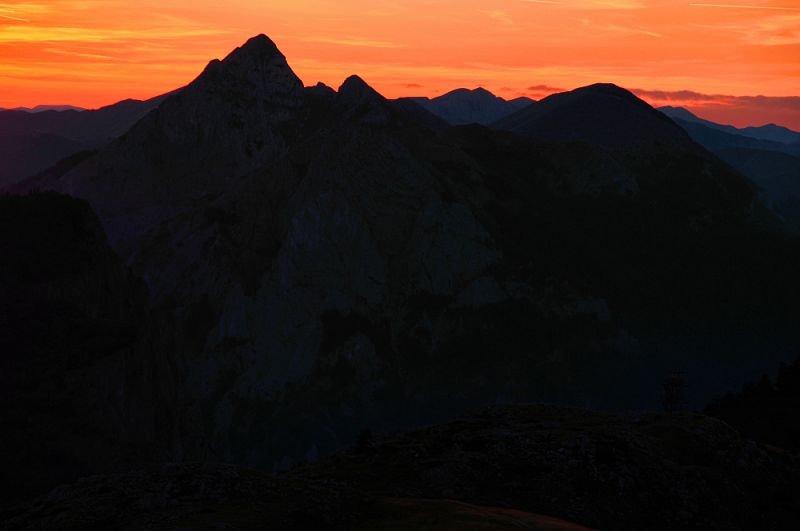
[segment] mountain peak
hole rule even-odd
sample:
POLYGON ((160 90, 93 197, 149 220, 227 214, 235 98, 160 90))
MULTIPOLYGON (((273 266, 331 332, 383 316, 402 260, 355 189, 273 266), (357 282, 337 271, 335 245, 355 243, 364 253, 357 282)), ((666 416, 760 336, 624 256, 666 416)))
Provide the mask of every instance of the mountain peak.
POLYGON ((338 91, 340 95, 349 98, 355 98, 360 99, 366 97, 376 96, 382 98, 378 92, 376 91, 360 77, 357 75, 352 75, 343 82, 338 91))
POLYGON ((237 53, 256 54, 281 54, 275 43, 270 38, 263 34, 260 34, 247 40, 243 45, 232 52, 229 57, 237 53))
POLYGON ((226 56, 222 61, 212 60, 199 78, 188 87, 188 93, 199 89, 204 91, 208 88, 223 89, 227 92, 241 95, 262 96, 278 94, 295 95, 304 89, 302 83, 289 66, 285 58, 273 41, 261 34, 252 38, 226 56))
POLYGON ((689 146, 691 141, 684 131, 664 115, 626 89, 610 83, 598 83, 570 91, 551 95, 536 104, 523 109, 494 125, 498 128, 557 141, 581 141, 614 148, 644 144, 665 143, 689 146))
POLYGON ((641 101, 633 93, 613 83, 597 83, 576 89, 573 92, 577 94, 583 93, 587 93, 625 98, 631 100, 641 101))

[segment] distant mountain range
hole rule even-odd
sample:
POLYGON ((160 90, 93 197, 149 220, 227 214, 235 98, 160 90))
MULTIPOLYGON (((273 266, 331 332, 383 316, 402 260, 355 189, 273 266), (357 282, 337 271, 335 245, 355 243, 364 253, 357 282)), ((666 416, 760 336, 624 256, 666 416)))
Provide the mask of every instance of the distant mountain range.
POLYGON ((9 110, 14 111, 21 111, 31 113, 36 113, 50 111, 82 111, 87 110, 83 108, 70 105, 38 105, 32 108, 24 107, 19 107, 10 109, 0 108, 0 111, 5 111, 9 110))
POLYGON ((729 125, 722 125, 700 118, 685 108, 665 106, 658 109, 672 118, 680 119, 684 121, 696 123, 724 132, 761 140, 777 142, 788 144, 800 144, 800 132, 793 131, 785 127, 773 124, 763 125, 765 126, 739 128, 729 125))
POLYGON ((425 97, 407 98, 402 99, 413 101, 428 111, 452 125, 462 125, 474 123, 488 125, 534 103, 530 98, 522 97, 509 101, 499 97, 482 88, 472 90, 466 89, 457 89, 435 98, 430 99, 425 97))
POLYGON ((9 185, 48 168, 60 160, 81 151, 99 148, 122 134, 141 118, 160 103, 167 96, 161 96, 147 101, 127 100, 95 110, 86 111, 64 105, 56 109, 49 106, 37 107, 31 110, 12 110, 0 111, 0 159, 4 160, 0 168, 0 187, 9 185))
MULTIPOLYGON (((12 495, 23 477, 29 492, 44 491, 58 481, 155 461, 214 461, 276 472, 351 444, 365 430, 392 431, 441 421, 485 405, 513 402, 549 402, 623 411, 661 408, 664 376, 679 368, 691 378, 686 402, 696 408, 794 355, 800 340, 800 241, 772 211, 749 178, 693 139, 693 132, 620 87, 599 83, 519 107, 479 91, 456 92, 439 101, 388 100, 355 75, 337 87, 305 87, 272 41, 261 34, 205 68, 190 85, 161 98, 96 111, 0 115, 0 131, 29 136, 51 134, 89 147, 29 177, 17 173, 0 202, 0 247, 1 289, 14 296, 0 296, 3 397, 16 405, 0 412, 2 424, 17 426, 14 437, 0 437, 4 486, 12 495)), ((478 429, 465 443, 432 437, 461 457, 437 477, 446 493, 453 473, 484 476, 495 461, 471 459, 470 452, 507 453, 478 429)), ((672 529, 704 513, 708 528, 725 527, 731 518, 698 510, 681 488, 668 487, 672 529)), ((694 468, 696 444, 694 416, 651 428, 684 448, 674 459, 694 468)), ((617 439, 601 434, 585 470, 601 469, 617 459, 617 439)), ((427 443, 413 443, 416 475, 440 468, 427 443)), ((673 485, 672 451, 664 450, 659 485, 673 485)), ((640 480, 612 473, 616 501, 640 480)), ((635 478, 651 477, 649 454, 637 451, 635 478)), ((733 484, 721 499, 739 499, 746 478, 733 484)), ((602 527, 614 527, 613 510, 603 509, 602 527)), ((528 448, 522 434, 501 444, 528 448)), ((559 435, 545 447, 561 456, 559 435)), ((606 483, 589 482, 590 500, 606 483)), ((540 430, 527 420, 518 433, 540 430)), ((545 506, 568 512, 564 501, 545 506)), ((504 434, 502 418, 491 432, 504 434)))
POLYGON ((784 220, 788 228, 800 232, 800 133, 778 126, 772 125, 739 129, 726 125, 721 125, 701 119, 685 109, 669 107, 659 108, 690 134, 693 140, 699 143, 735 168, 748 178, 759 188, 764 203, 784 220))

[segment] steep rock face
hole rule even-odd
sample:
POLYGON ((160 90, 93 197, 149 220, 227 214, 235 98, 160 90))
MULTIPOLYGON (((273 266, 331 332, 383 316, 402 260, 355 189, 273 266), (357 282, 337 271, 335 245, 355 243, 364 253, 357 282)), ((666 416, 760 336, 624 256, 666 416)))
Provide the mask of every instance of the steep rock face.
POLYGON ((125 240, 138 238, 167 219, 174 218, 203 198, 213 197, 236 185, 238 180, 271 161, 285 151, 287 130, 281 128, 293 119, 302 100, 303 87, 273 43, 263 36, 252 39, 229 55, 223 62, 212 61, 198 79, 166 101, 109 148, 61 178, 58 189, 89 200, 100 215, 115 246, 125 240))
MULTIPOLYGON (((115 247, 148 282, 156 305, 170 309, 182 325, 188 344, 184 362, 186 402, 182 423, 192 455, 208 456, 271 467, 278 458, 342 446, 361 423, 347 412, 365 407, 378 417, 381 408, 374 408, 370 380, 391 377, 395 386, 403 381, 391 359, 399 347, 389 344, 392 333, 404 333, 405 325, 397 316, 413 295, 452 296, 465 289, 502 256, 467 204, 448 199, 440 171, 426 162, 419 152, 428 148, 427 130, 356 77, 348 78, 336 94, 306 92, 271 41, 259 36, 221 62, 213 62, 196 81, 168 100, 114 144, 51 182, 50 186, 86 198, 97 209, 115 247), (298 414, 297 403, 283 404, 287 386, 314 389, 329 378, 327 365, 341 359, 358 380, 345 387, 354 396, 311 414, 308 436, 298 436, 285 416, 298 414), (358 327, 341 338, 335 338, 338 319, 364 321, 381 332, 358 334, 358 327)), ((469 171, 469 160, 461 155, 455 162, 469 171)), ((441 150, 457 156, 457 149, 442 142, 441 150)))
POLYGON ((174 449, 175 386, 168 356, 169 345, 158 332, 147 310, 147 288, 121 263, 108 246, 100 224, 87 204, 62 196, 49 194, 0 198, 0 250, 4 258, 0 267, 0 396, 6 406, 0 414, 4 434, 0 443, 3 477, 0 487, 4 504, 88 474, 111 471, 170 454, 174 449))
MULTIPOLYGON (((726 363, 725 379, 703 368, 695 402, 738 377, 755 358, 750 351, 728 360, 731 322, 768 321, 775 331, 797 315, 785 302, 797 279, 771 274, 757 256, 779 256, 783 264, 798 264, 793 244, 762 236, 749 223, 754 195, 740 176, 678 134, 678 146, 668 143, 633 157, 607 146, 536 139, 477 126, 447 128, 420 109, 387 101, 356 76, 345 81, 338 92, 322 87, 304 89, 270 40, 259 36, 205 72, 105 150, 36 179, 36 185, 72 192, 95 206, 115 249, 149 285, 153 303, 179 335, 172 356, 182 377, 175 385, 182 458, 233 461, 275 470, 348 444, 364 425, 390 429, 439 420, 480 404, 508 401, 550 400, 615 407, 647 407, 659 401, 660 377, 677 360, 700 359, 713 368, 726 363), (681 344, 684 323, 706 323, 713 348, 699 353, 681 344)), ((642 102, 611 91, 632 116, 676 126, 642 102)), ((772 363, 759 349, 759 362, 772 363)))

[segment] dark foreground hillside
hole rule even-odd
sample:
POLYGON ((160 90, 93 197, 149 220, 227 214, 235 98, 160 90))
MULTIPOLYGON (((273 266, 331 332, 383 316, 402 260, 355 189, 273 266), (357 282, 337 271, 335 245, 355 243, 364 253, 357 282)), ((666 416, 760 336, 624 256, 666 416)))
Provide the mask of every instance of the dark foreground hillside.
POLYGON ((741 439, 727 424, 699 415, 651 415, 627 418, 546 406, 494 407, 456 421, 393 437, 373 439, 363 436, 358 446, 317 463, 275 476, 224 465, 171 465, 128 474, 96 477, 59 489, 25 507, 5 511, 6 525, 16 529, 231 529, 387 529, 548 530, 581 528, 564 520, 599 529, 794 529, 800 510, 800 499, 795 488, 800 480, 798 457, 741 439))

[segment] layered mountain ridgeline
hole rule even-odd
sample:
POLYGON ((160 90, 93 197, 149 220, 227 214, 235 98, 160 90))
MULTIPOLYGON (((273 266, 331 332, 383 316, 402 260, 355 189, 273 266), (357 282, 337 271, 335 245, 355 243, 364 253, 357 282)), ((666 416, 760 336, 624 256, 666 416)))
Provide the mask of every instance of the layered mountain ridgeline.
POLYGON ((165 95, 145 101, 126 100, 110 106, 88 111, 67 106, 45 106, 32 109, 0 110, 0 159, 3 163, 0 167, 0 188, 11 185, 48 168, 62 159, 82 151, 101 147, 118 137, 163 100, 165 95))
POLYGON ((488 125, 534 103, 532 99, 524 97, 508 100, 501 98, 482 88, 472 90, 466 89, 458 89, 434 98, 419 97, 413 98, 402 98, 397 101, 401 104, 408 101, 417 104, 451 125, 458 125, 477 124, 488 125))
POLYGON ((271 40, 259 35, 221 61, 213 61, 195 81, 167 99, 112 144, 24 182, 17 189, 52 189, 82 197, 97 211, 114 250, 149 286, 153 313, 168 317, 177 336, 166 355, 182 378, 174 383, 175 433, 180 434, 180 459, 215 460, 278 470, 347 445, 365 425, 379 431, 441 420, 486 403, 545 400, 607 408, 646 409, 660 405, 662 378, 677 368, 688 372, 691 404, 697 407, 792 355, 797 344, 800 241, 769 228, 774 224, 747 180, 696 144, 670 120, 620 88, 606 85, 587 87, 519 111, 492 129, 475 125, 451 128, 413 102, 389 102, 355 76, 335 90, 322 86, 304 88, 271 40))
POLYGON ((83 111, 87 109, 70 105, 38 105, 31 108, 27 107, 19 107, 8 109, 4 108, 0 108, 0 111, 22 111, 30 113, 38 113, 50 111, 56 111, 60 112, 67 111, 83 111))
POLYGON ((107 472, 171 455, 173 434, 168 431, 174 426, 175 385, 164 385, 173 375, 165 355, 170 346, 155 337, 167 335, 157 330, 148 315, 146 286, 123 265, 108 246, 99 221, 86 203, 60 195, 45 194, 22 197, 0 197, 0 336, 0 388, 2 436, 0 440, 0 505, 47 491, 57 485, 94 473, 107 472))
POLYGON ((739 129, 731 126, 717 124, 700 118, 682 108, 665 107, 660 109, 678 123, 694 140, 708 149, 746 176, 759 188, 762 201, 783 220, 787 228, 796 232, 800 231, 800 133, 778 126, 772 125, 739 129))
POLYGON ((455 421, 400 435, 374 438, 362 436, 357 446, 320 461, 274 476, 232 466, 210 465, 169 465, 134 473, 88 478, 2 514, 4 525, 14 529, 232 529, 475 530, 577 530, 589 528, 629 530, 706 529, 795 529, 800 503, 795 487, 800 477, 798 456, 741 439, 730 427, 719 421, 698 415, 650 415, 626 418, 572 409, 538 406, 493 407, 455 421))
POLYGON ((672 118, 699 124, 703 125, 710 128, 732 134, 765 141, 794 145, 800 144, 800 132, 794 131, 782 126, 774 124, 769 124, 761 126, 754 126, 739 128, 729 125, 720 124, 700 118, 685 108, 666 106, 657 108, 672 118))

